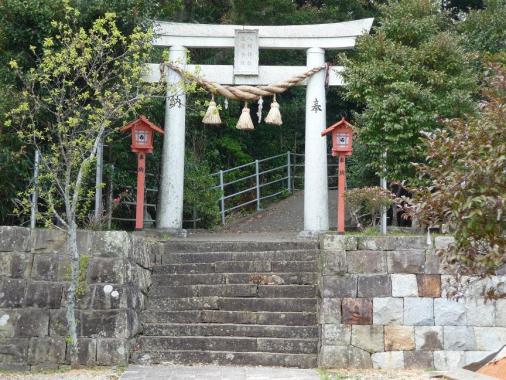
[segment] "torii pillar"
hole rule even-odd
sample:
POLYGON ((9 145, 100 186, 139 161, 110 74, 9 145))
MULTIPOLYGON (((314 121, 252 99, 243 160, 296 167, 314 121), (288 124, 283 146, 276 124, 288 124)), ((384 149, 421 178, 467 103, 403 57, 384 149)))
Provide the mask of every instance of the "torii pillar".
MULTIPOLYGON (((178 236, 186 236, 186 231, 182 229, 183 217, 184 178, 185 132, 186 95, 181 89, 180 82, 182 78, 177 72, 169 69, 167 74, 167 89, 165 107, 165 130, 162 154, 161 181, 159 191, 159 207, 157 211, 157 228, 178 236)), ((187 53, 183 46, 171 46, 169 52, 169 60, 181 66, 185 66, 187 53)))
MULTIPOLYGON (((308 78, 306 97, 305 130, 305 155, 304 178, 304 231, 301 232, 301 236, 310 236, 329 229, 328 212, 328 189, 327 166, 327 152, 326 141, 321 138, 321 133, 326 127, 325 69, 308 78)), ((325 62, 325 51, 320 48, 309 48, 307 52, 307 69, 322 66, 325 62)))

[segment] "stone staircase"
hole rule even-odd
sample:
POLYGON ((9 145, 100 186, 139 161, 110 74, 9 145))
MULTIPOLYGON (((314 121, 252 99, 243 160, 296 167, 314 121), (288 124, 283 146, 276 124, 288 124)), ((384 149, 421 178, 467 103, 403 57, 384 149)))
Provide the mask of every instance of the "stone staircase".
POLYGON ((137 339, 137 351, 132 358, 135 362, 152 363, 170 362, 184 364, 214 363, 218 364, 280 366, 311 368, 317 366, 318 344, 317 295, 317 271, 318 243, 305 241, 265 242, 231 241, 225 242, 210 242, 173 241, 164 244, 163 252, 157 256, 152 276, 153 283, 149 291, 147 307, 142 316, 143 335, 137 339))

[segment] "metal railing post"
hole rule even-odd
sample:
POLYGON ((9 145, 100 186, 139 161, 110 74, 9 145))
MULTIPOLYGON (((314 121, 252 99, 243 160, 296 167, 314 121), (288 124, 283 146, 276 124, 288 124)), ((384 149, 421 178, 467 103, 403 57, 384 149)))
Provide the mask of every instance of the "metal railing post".
POLYGON ((40 153, 38 149, 35 150, 34 165, 33 183, 34 183, 32 198, 31 210, 30 225, 31 229, 35 229, 36 225, 37 204, 38 202, 38 183, 39 169, 40 157, 40 153))
POLYGON ((287 189, 290 194, 292 190, 291 181, 291 153, 289 150, 287 153, 287 189))
POLYGON ((222 225, 225 225, 225 204, 224 195, 225 197, 224 190, 224 183, 223 170, 220 170, 219 172, 219 176, 220 184, 219 184, 221 192, 220 207, 220 209, 222 225))
POLYGON ((260 196, 260 186, 259 167, 259 161, 257 160, 255 160, 255 166, 256 170, 255 174, 256 178, 256 189, 257 207, 257 211, 260 211, 261 209, 260 196))

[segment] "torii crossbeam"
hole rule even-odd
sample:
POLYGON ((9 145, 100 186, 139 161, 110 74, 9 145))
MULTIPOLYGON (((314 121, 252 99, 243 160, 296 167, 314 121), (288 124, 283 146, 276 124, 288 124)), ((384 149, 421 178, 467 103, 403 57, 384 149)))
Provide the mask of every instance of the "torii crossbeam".
MULTIPOLYGON (((196 70, 197 65, 187 65, 187 48, 234 48, 234 65, 199 65, 199 75, 211 81, 225 85, 267 85, 325 64, 325 49, 353 49, 357 36, 369 32, 373 22, 372 18, 360 20, 329 24, 274 26, 214 25, 164 22, 155 22, 155 46, 169 47, 169 60, 192 72, 196 70), (306 66, 259 66, 259 49, 307 49, 306 66)), ((307 86, 306 100, 304 205, 304 235, 311 235, 328 229, 328 201, 326 141, 319 135, 326 127, 325 72, 321 71, 299 84, 307 86)), ((182 229, 183 215, 183 205, 186 95, 182 94, 172 94, 170 89, 181 80, 181 76, 173 70, 167 70, 168 87, 165 120, 165 131, 162 158, 162 173, 160 189, 160 203, 157 210, 157 228, 180 235, 185 233, 182 229), (177 102, 169 101, 177 95, 177 102)), ((161 78, 159 64, 150 64, 145 77, 149 81, 157 81, 161 78)), ((339 67, 334 67, 329 73, 329 86, 343 85, 339 67)))

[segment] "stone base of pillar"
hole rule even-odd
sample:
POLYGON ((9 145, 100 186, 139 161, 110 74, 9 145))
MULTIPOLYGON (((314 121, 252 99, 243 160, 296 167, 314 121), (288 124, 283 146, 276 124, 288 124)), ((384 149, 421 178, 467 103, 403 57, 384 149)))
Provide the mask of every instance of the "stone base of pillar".
POLYGON ((307 231, 306 230, 299 232, 299 234, 297 236, 298 239, 312 239, 310 240, 318 239, 321 234, 328 232, 329 231, 307 231))
POLYGON ((134 234, 145 236, 149 236, 157 238, 174 237, 183 238, 187 238, 188 234, 186 229, 172 228, 166 228, 148 229, 144 229, 139 231, 135 231, 134 234))

